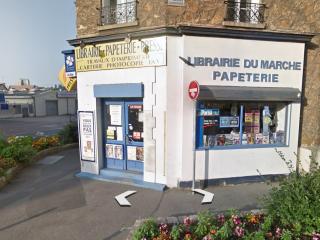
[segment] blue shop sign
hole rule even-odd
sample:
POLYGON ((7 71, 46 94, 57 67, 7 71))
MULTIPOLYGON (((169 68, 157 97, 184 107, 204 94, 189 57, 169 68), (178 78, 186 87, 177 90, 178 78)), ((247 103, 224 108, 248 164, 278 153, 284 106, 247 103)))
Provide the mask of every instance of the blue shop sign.
POLYGON ((64 53, 64 57, 66 77, 76 77, 76 69, 75 54, 74 50, 65 50, 67 51, 62 51, 63 55, 64 53))

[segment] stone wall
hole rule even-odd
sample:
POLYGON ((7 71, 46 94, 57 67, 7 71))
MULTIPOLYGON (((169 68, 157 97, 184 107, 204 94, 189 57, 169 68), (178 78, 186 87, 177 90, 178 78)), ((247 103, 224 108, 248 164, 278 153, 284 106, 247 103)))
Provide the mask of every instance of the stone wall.
MULTIPOLYGON (((320 10, 320 0, 314 0, 303 1, 297 0, 283 1, 273 0, 266 0, 267 7, 266 16, 267 30, 274 30, 300 32, 320 32, 320 15, 318 14, 320 10)), ((312 147, 320 145, 320 97, 319 99, 320 91, 320 50, 319 46, 320 42, 320 37, 317 36, 313 38, 312 44, 308 44, 307 53, 307 61, 305 75, 305 100, 303 108, 302 128, 301 145, 304 146, 313 146, 312 147)))
MULTIPOLYGON (((111 34, 128 31, 143 29, 150 27, 169 26, 173 26, 181 24, 188 25, 209 25, 218 27, 222 27, 225 9, 224 0, 185 0, 185 7, 167 6, 167 0, 139 0, 138 7, 138 26, 133 26, 126 28, 98 31, 99 16, 100 0, 77 0, 76 4, 77 8, 77 37, 85 37, 103 34, 111 34)), ((276 0, 265 0, 267 7, 266 12, 266 27, 265 31, 271 30, 276 31, 305 32, 320 32, 320 1, 316 0, 303 1, 299 0, 282 1, 276 0)), ((319 47, 320 41, 320 37, 316 36, 308 46, 306 71, 305 78, 305 98, 303 110, 301 146, 320 146, 320 100, 319 96, 320 90, 320 51, 319 47)))
POLYGON ((78 38, 84 36, 96 35, 98 33, 98 29, 97 29, 100 19, 100 15, 99 11, 101 0, 76 0, 76 14, 77 36, 78 38))
POLYGON ((190 24, 213 25, 221 25, 224 14, 224 5, 223 0, 203 0, 199 1, 189 0, 185 0, 185 6, 167 6, 167 0, 138 0, 137 10, 138 26, 131 26, 127 28, 112 29, 106 30, 98 30, 98 26, 100 21, 100 14, 99 10, 101 6, 101 0, 76 0, 77 22, 77 37, 87 37, 102 34, 111 34, 153 27, 166 26, 172 26, 180 24, 190 24))

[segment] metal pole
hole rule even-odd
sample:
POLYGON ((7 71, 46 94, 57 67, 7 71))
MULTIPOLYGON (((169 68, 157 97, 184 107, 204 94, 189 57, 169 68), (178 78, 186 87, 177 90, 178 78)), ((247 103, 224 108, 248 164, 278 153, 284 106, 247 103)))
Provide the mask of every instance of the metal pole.
MULTIPOLYGON (((194 101, 193 118, 193 173, 192 186, 192 190, 196 189, 195 188, 195 177, 196 161, 196 101, 194 101)), ((193 193, 194 195, 194 192, 193 193)))

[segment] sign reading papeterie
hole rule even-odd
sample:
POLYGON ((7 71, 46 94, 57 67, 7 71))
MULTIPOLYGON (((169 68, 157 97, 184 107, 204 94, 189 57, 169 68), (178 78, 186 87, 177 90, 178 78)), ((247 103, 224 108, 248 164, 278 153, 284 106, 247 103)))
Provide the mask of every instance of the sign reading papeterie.
POLYGON ((188 94, 191 100, 197 100, 198 97, 200 92, 200 88, 198 82, 196 81, 191 81, 188 88, 188 94))
POLYGON ((79 127, 81 156, 81 160, 94 162, 95 160, 95 147, 94 126, 94 121, 93 112, 79 112, 79 127))
POLYGON ((158 37, 154 38, 150 38, 139 40, 132 40, 129 42, 121 41, 123 42, 115 42, 92 45, 88 45, 84 47, 78 47, 75 49, 76 63, 76 71, 81 72, 103 70, 130 68, 154 66, 161 66, 166 65, 166 37, 158 37))

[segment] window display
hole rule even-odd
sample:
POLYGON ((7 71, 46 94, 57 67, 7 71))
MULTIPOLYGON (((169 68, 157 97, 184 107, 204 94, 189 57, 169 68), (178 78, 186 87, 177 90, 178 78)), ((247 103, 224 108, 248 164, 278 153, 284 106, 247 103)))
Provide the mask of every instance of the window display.
POLYGON ((285 137, 286 115, 286 109, 287 105, 284 103, 257 102, 253 103, 249 102, 240 103, 230 102, 198 101, 197 118, 197 147, 211 148, 217 146, 242 145, 267 145, 273 144, 284 145, 286 141, 285 137))
POLYGON ((143 142, 143 105, 141 104, 133 104, 128 106, 128 135, 129 139, 135 142, 143 142))

